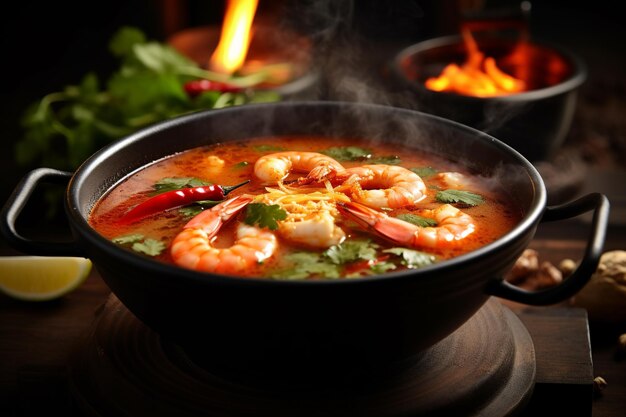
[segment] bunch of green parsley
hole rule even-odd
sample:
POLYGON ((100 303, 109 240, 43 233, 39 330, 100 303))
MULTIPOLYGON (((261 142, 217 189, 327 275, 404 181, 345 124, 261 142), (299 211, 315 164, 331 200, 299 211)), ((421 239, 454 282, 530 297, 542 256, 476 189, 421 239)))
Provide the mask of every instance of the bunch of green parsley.
POLYGON ((145 34, 138 29, 124 26, 112 38, 109 45, 110 52, 121 61, 120 67, 102 84, 95 73, 86 74, 78 85, 68 86, 61 91, 48 94, 25 111, 22 121, 24 135, 15 145, 15 158, 21 166, 43 166, 66 170, 74 170, 90 155, 105 145, 151 124, 194 111, 258 102, 276 101, 281 97, 273 91, 253 91, 249 89, 239 93, 208 91, 192 98, 184 91, 184 84, 189 81, 203 78, 225 82, 242 87, 249 87, 264 80, 267 74, 262 72, 252 76, 232 78, 205 70, 167 45, 147 40, 145 34))

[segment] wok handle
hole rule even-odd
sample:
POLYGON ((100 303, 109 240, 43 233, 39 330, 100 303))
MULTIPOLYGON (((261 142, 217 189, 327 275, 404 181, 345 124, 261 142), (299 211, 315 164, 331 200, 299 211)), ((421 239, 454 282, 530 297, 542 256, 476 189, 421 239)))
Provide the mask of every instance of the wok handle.
POLYGON ((565 300, 574 295, 585 286, 597 268, 603 249, 609 214, 609 201, 605 195, 597 193, 591 193, 572 202, 557 206, 546 207, 541 221, 552 221, 568 219, 589 211, 593 210, 591 229, 586 248, 583 258, 577 268, 570 276, 557 286, 543 290, 535 291, 528 291, 515 286, 504 280, 499 280, 491 282, 487 289, 487 294, 530 305, 545 305, 554 304, 565 300))
POLYGON ((76 241, 47 242, 32 240, 23 236, 17 231, 16 224, 20 214, 39 184, 44 183, 67 185, 73 173, 47 168, 38 168, 28 173, 16 187, 11 195, 6 202, 0 214, 0 232, 10 246, 17 250, 33 255, 52 256, 83 256, 83 252, 76 241))

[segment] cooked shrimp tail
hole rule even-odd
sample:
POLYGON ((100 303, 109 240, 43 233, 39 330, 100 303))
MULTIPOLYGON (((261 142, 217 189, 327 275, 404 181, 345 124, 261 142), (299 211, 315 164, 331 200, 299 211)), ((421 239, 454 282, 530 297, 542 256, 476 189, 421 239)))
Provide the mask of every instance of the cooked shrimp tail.
POLYGON ((304 185, 314 183, 320 183, 326 180, 333 180, 342 169, 331 163, 323 163, 316 166, 310 170, 306 177, 302 177, 297 180, 298 185, 304 185))
POLYGON ((338 203, 337 208, 342 215, 353 220, 362 227, 371 229, 381 236, 399 244, 417 248, 421 247, 434 248, 450 246, 463 239, 475 231, 475 225, 471 216, 448 204, 444 204, 433 210, 421 210, 420 215, 437 221, 437 226, 421 227, 390 216, 384 213, 370 208, 362 204, 354 202, 338 203))
POLYGON ((224 223, 228 222, 233 217, 252 201, 251 197, 241 195, 225 201, 208 210, 203 211, 190 220, 184 227, 184 229, 191 228, 199 228, 212 237, 217 233, 224 223))

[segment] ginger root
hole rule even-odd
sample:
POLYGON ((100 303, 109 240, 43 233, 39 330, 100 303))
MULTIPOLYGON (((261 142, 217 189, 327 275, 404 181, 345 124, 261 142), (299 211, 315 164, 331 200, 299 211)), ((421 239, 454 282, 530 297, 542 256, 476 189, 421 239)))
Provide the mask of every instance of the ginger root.
POLYGON ((626 321, 626 251, 616 250, 603 253, 598 268, 584 288, 574 297, 574 305, 586 309, 590 319, 613 322, 626 321))

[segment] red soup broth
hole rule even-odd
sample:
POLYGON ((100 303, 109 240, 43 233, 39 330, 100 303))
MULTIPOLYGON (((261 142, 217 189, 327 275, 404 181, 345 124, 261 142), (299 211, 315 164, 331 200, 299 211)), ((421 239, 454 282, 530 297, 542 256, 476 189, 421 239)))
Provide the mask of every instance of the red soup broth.
MULTIPOLYGON (((130 224, 123 224, 118 220, 129 210, 156 194, 155 184, 175 182, 174 187, 198 185, 198 181, 211 184, 232 185, 249 180, 247 184, 231 192, 226 199, 242 194, 253 195, 266 193, 266 187, 279 188, 274 184, 264 183, 254 175, 255 161, 263 155, 287 151, 320 152, 334 157, 346 168, 369 164, 392 164, 406 168, 420 175, 426 186, 426 197, 414 205, 391 209, 377 209, 389 216, 407 219, 407 215, 423 216, 424 210, 435 209, 443 204, 440 193, 453 189, 480 198, 479 203, 456 202, 450 204, 472 217, 475 231, 457 242, 443 242, 435 247, 419 247, 386 239, 340 215, 336 217, 336 224, 345 231, 346 240, 330 248, 315 248, 301 243, 295 244, 277 234, 278 248, 272 257, 232 275, 284 279, 308 279, 351 278, 420 267, 426 264, 441 262, 477 249, 498 239, 512 229, 520 220, 523 214, 494 178, 485 178, 453 162, 423 151, 398 152, 398 145, 381 143, 364 145, 360 142, 339 138, 305 137, 273 137, 216 144, 195 148, 163 158, 138 170, 115 186, 96 203, 90 214, 89 223, 100 234, 125 248, 166 263, 174 263, 170 251, 172 241, 183 230, 183 226, 203 208, 195 204, 163 211, 130 224), (453 184, 445 176, 450 172, 462 174, 462 180, 453 184), (406 262, 417 254, 424 262, 406 262)), ((245 220, 245 207, 238 216, 224 225, 212 245, 219 248, 226 248, 233 244, 236 224, 245 220)), ((307 173, 293 173, 284 182, 303 177, 307 173)))

